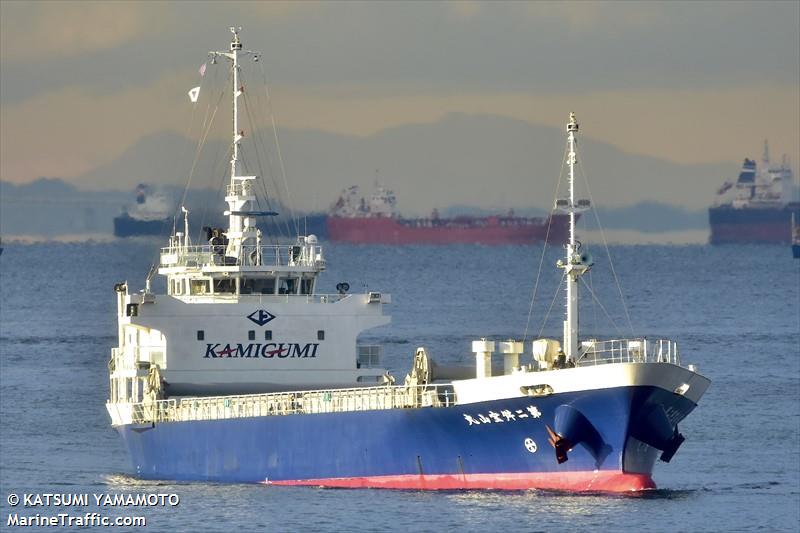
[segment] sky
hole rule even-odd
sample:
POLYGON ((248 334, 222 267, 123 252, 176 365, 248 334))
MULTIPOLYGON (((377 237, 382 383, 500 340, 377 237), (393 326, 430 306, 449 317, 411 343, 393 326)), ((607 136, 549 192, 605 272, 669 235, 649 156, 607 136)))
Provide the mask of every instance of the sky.
POLYGON ((262 51, 280 127, 367 136, 404 125, 434 123, 451 113, 496 115, 563 129, 566 113, 577 108, 587 136, 634 155, 650 156, 681 165, 739 163, 746 156, 759 157, 764 138, 769 138, 772 154, 787 153, 797 174, 800 157, 800 1, 720 2, 237 2, 1 1, 0 6, 0 180, 22 184, 44 176, 72 181, 115 160, 141 139, 159 132, 182 132, 186 124, 187 90, 198 83, 198 68, 209 50, 224 49, 230 40, 229 25, 241 25, 246 48, 262 51))

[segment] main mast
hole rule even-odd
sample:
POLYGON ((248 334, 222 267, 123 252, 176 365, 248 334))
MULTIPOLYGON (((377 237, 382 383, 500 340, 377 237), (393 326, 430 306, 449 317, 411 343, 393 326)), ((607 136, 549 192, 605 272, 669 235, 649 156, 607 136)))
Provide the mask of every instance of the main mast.
POLYGON ((228 242, 225 256, 240 257, 244 245, 255 249, 260 243, 260 232, 256 226, 253 209, 255 198, 250 182, 258 176, 240 176, 240 153, 243 131, 239 129, 238 108, 238 99, 244 92, 244 88, 240 83, 240 68, 239 59, 244 56, 253 55, 256 62, 259 58, 259 53, 247 50, 243 50, 239 35, 242 27, 231 27, 230 31, 234 33, 229 52, 219 51, 209 52, 213 64, 217 57, 223 57, 231 61, 232 75, 232 156, 230 162, 230 183, 227 189, 225 199, 230 208, 223 214, 229 217, 229 226, 226 234, 228 242))
POLYGON ((580 252, 581 244, 576 238, 576 214, 589 208, 590 202, 586 200, 575 200, 574 172, 576 161, 576 137, 579 127, 574 113, 570 113, 570 120, 567 125, 568 141, 568 158, 569 176, 568 181, 569 199, 556 200, 556 209, 569 214, 569 239, 566 245, 566 261, 559 259, 557 266, 565 269, 567 280, 566 289, 567 293, 566 312, 566 319, 563 325, 563 344, 566 357, 570 359, 578 358, 579 300, 578 278, 589 270, 593 263, 590 254, 580 252))

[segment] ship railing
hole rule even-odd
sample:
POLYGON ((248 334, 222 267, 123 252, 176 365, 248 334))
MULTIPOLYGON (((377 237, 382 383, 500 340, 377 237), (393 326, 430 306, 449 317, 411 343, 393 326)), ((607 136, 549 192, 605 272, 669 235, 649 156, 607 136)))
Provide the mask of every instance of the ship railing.
POLYGON ((232 184, 226 185, 226 196, 248 196, 252 194, 252 189, 248 181, 243 181, 232 184))
POLYGON ((193 295, 189 295, 197 302, 217 302, 223 298, 235 300, 240 297, 249 299, 248 301, 252 303, 264 304, 291 303, 312 303, 331 304, 336 303, 342 300, 356 296, 364 297, 364 295, 344 294, 335 293, 295 294, 273 294, 247 293, 243 292, 238 295, 231 293, 208 293, 193 295))
POLYGON ((133 404, 133 423, 166 422, 295 415, 300 414, 318 414, 429 407, 450 407, 456 403, 456 397, 452 386, 445 385, 391 386, 338 389, 212 397, 201 397, 148 401, 133 404))
POLYGON ((224 266, 264 266, 312 267, 324 269, 325 264, 320 246, 308 245, 247 245, 239 247, 237 255, 233 256, 226 255, 226 247, 222 245, 195 245, 189 246, 175 245, 162 248, 160 258, 160 267, 181 267, 201 269, 205 267, 224 266))
POLYGON ((581 342, 580 354, 577 362, 578 366, 586 366, 600 364, 628 362, 633 363, 658 362, 669 363, 680 365, 680 359, 677 342, 667 339, 658 339, 654 340, 643 338, 619 339, 599 341, 590 339, 581 342))
POLYGON ((131 415, 132 423, 137 424, 145 424, 172 421, 177 405, 177 401, 173 399, 168 400, 146 401, 133 404, 131 415))
POLYGON ((138 349, 127 346, 123 349, 117 348, 112 348, 112 355, 108 362, 108 366, 110 373, 117 371, 136 370, 137 366, 136 363, 138 359, 138 349))

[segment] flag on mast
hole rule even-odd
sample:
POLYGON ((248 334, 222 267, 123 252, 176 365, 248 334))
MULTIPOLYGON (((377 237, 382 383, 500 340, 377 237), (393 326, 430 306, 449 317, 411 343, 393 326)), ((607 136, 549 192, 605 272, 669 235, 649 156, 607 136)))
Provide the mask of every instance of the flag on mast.
POLYGON ((207 65, 208 64, 204 63, 199 67, 199 74, 202 76, 200 77, 204 77, 206 70, 207 65))

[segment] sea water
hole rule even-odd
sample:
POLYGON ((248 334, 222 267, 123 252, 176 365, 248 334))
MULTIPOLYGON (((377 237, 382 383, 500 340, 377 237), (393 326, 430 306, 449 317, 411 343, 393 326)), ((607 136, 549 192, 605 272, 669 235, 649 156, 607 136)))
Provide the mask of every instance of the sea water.
MULTIPOLYGON (((571 494, 547 491, 456 491, 440 492, 331 489, 137 480, 119 436, 111 429, 106 409, 109 351, 117 343, 114 283, 125 280, 137 291, 151 263, 157 259, 159 241, 135 240, 106 243, 6 245, 0 261, 0 530, 10 530, 8 516, 102 513, 109 516, 145 516, 143 531, 477 531, 489 528, 499 531, 796 531, 800 522, 800 261, 793 260, 788 246, 620 246, 592 249, 596 265, 582 289, 582 330, 585 336, 672 338, 679 342, 683 363, 694 363, 713 383, 695 411, 679 427, 687 439, 670 464, 658 463, 653 476, 660 489, 636 494, 571 494), (90 503, 63 507, 9 505, 10 494, 87 494, 90 503), (178 505, 97 505, 94 495, 177 494, 178 505)), ((361 340, 384 345, 383 362, 402 383, 417 346, 425 346, 438 363, 469 363, 471 341, 483 336, 497 340, 560 336, 565 297, 560 271, 553 266, 562 249, 527 246, 356 246, 325 244, 328 267, 317 291, 334 293, 337 282, 348 281, 352 291, 372 290, 392 294, 392 325, 370 331, 361 340)))

